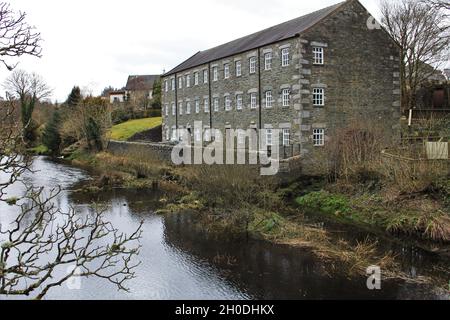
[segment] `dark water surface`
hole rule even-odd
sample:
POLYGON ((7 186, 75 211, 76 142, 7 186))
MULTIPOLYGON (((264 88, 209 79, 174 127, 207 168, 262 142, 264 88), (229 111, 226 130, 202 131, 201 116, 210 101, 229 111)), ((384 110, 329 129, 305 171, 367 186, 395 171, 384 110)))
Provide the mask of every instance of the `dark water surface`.
MULTIPOLYGON (((46 299, 265 299, 342 299, 351 298, 362 299, 366 298, 389 299, 448 299, 448 295, 442 292, 438 293, 428 285, 408 284, 401 280, 395 281, 383 281, 381 291, 369 291, 366 286, 366 278, 362 277, 349 278, 342 274, 324 272, 325 266, 308 251, 259 241, 240 241, 214 238, 197 230, 188 215, 171 215, 164 217, 153 214, 157 205, 158 195, 151 192, 117 190, 101 194, 95 197, 77 194, 70 192, 76 183, 89 178, 88 172, 39 157, 34 162, 35 173, 26 175, 24 180, 27 185, 43 186, 49 188, 59 186, 64 190, 56 201, 63 210, 72 206, 81 211, 89 209, 89 204, 94 200, 108 205, 107 219, 123 232, 133 232, 143 219, 144 223, 141 253, 139 257, 142 263, 137 270, 137 278, 129 281, 130 293, 118 292, 114 286, 97 278, 82 279, 80 290, 70 290, 64 285, 49 292, 46 299)), ((422 257, 408 251, 403 253, 405 257, 405 268, 419 276, 424 269, 432 267, 433 260, 424 261, 422 257)), ((6 222, 16 208, 0 203, 0 222, 6 222)), ((25 187, 19 183, 9 189, 9 196, 20 195, 25 187)))

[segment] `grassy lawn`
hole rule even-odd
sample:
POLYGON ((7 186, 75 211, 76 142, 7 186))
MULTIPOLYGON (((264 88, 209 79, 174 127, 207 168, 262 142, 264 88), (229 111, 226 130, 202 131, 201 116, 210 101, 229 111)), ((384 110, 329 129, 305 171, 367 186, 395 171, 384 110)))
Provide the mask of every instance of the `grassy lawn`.
POLYGON ((137 133, 145 131, 156 127, 162 124, 162 117, 156 117, 154 118, 149 118, 133 120, 128 121, 112 127, 111 138, 112 140, 125 141, 127 140, 137 133))

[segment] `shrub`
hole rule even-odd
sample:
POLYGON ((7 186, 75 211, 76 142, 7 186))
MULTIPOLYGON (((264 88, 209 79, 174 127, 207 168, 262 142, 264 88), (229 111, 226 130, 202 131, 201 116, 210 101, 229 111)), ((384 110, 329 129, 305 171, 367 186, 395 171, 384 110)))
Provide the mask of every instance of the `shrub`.
POLYGON ((335 214, 340 213, 347 214, 351 212, 351 208, 349 200, 345 197, 341 195, 333 195, 327 192, 321 191, 319 192, 313 192, 306 195, 302 197, 296 199, 297 204, 307 211, 312 213, 316 213, 318 212, 328 214, 335 214))

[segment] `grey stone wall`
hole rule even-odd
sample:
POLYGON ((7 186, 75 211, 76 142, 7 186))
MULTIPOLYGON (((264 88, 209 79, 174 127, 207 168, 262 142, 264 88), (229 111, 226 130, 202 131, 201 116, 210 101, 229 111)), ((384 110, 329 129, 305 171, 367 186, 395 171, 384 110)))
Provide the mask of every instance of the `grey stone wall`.
POLYGON ((114 141, 110 141, 107 148, 107 151, 112 154, 118 156, 123 156, 132 153, 138 154, 142 152, 147 152, 163 161, 171 162, 171 153, 174 145, 159 143, 146 143, 134 142, 114 141))
POLYGON ((304 169, 312 171, 319 159, 324 159, 324 147, 313 147, 312 130, 316 128, 325 128, 326 142, 330 143, 337 129, 347 127, 352 121, 369 123, 385 134, 384 142, 387 146, 400 136, 400 111, 399 50, 384 30, 377 28, 370 29, 368 25, 369 13, 356 1, 349 1, 343 8, 301 36, 301 41, 303 45, 302 56, 302 105, 301 110, 302 142, 302 153, 304 160, 304 169), (312 91, 314 87, 325 87, 325 107, 313 107, 312 102, 312 91), (324 65, 313 65, 312 46, 324 46, 324 65))
MULTIPOLYGON (((203 65, 177 74, 176 91, 163 92, 163 107, 169 106, 169 116, 163 108, 163 140, 167 138, 166 131, 176 127, 181 128, 194 127, 194 121, 203 121, 204 125, 223 130, 227 128, 239 129, 262 128, 290 129, 292 156, 301 155, 304 163, 303 167, 305 171, 312 171, 316 164, 325 162, 325 147, 314 147, 312 138, 314 129, 324 129, 326 144, 330 142, 338 129, 346 127, 353 121, 366 121, 377 126, 384 133, 386 146, 399 137, 400 131, 400 107, 399 50, 384 30, 368 27, 369 13, 356 1, 348 1, 347 4, 315 26, 297 37, 203 65), (314 107, 312 101, 313 88, 323 88, 325 92, 325 105, 321 107, 314 107), (313 47, 322 47, 324 51, 324 65, 313 65, 313 47), (291 100, 289 107, 282 107, 281 94, 284 88, 291 89, 291 100), (281 52, 283 48, 290 48, 290 63, 288 67, 281 67, 281 52), (264 71, 264 57, 267 52, 272 52, 272 70, 264 71), (273 95, 273 108, 265 109, 265 93, 269 89, 273 95), (249 70, 250 58, 258 56, 259 51, 259 56, 256 73, 250 74, 249 70), (250 109, 250 96, 252 92, 257 93, 257 109, 250 109), (243 110, 236 110, 236 97, 239 93, 243 95, 243 110), (232 111, 225 111, 224 96, 230 96, 232 103, 232 111), (241 61, 243 75, 235 76, 235 61, 241 61), (224 66, 227 62, 230 67, 230 79, 224 79, 224 66), (172 115, 171 104, 177 101, 177 117, 172 115), (218 81, 213 81, 213 70, 215 66, 219 69, 218 81), (219 111, 215 113, 213 103, 215 97, 219 98, 219 111), (209 97, 209 113, 204 112, 204 100, 209 97), (195 100, 200 100, 200 114, 195 114, 195 100), (208 84, 203 82, 203 70, 208 70, 208 84), (199 72, 199 86, 194 84, 194 72, 199 72), (189 100, 191 104, 191 115, 186 115, 186 104, 189 100), (191 81, 190 89, 186 87, 186 75, 190 75, 191 81), (179 103, 183 103, 183 116, 179 111, 179 103), (182 88, 179 87, 178 79, 183 79, 182 88)), ((162 78, 169 81, 173 76, 162 78)))

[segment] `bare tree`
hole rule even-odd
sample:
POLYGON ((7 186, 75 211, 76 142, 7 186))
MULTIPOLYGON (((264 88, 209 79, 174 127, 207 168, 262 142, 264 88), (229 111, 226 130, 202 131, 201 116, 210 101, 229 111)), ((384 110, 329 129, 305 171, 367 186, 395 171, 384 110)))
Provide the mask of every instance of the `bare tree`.
POLYGON ((415 94, 420 85, 424 83, 450 57, 450 25, 447 19, 446 12, 439 6, 435 7, 418 0, 399 0, 398 2, 383 0, 381 7, 383 24, 392 37, 397 41, 401 48, 401 76, 402 80, 403 110, 415 107, 415 94))
POLYGON ((22 129, 20 125, 18 125, 15 104, 10 101, 2 101, 0 104, 0 173, 3 173, 6 179, 3 178, 0 182, 0 201, 5 200, 4 197, 6 188, 17 181, 17 180, 29 166, 29 159, 23 156, 23 146, 22 129))
POLYGON ((438 9, 441 9, 450 10, 450 2, 447 0, 424 0, 423 2, 428 5, 432 6, 438 9))
POLYGON ((100 98, 86 97, 75 107, 69 109, 65 114, 60 132, 64 140, 69 141, 83 141, 89 150, 101 151, 106 147, 109 140, 108 134, 112 125, 111 114, 111 105, 100 98))
POLYGON ((33 128, 32 123, 32 117, 36 103, 51 96, 52 91, 41 76, 35 73, 31 73, 21 70, 16 70, 5 80, 4 87, 10 96, 19 100, 20 104, 21 116, 25 139, 29 141, 33 140, 32 132, 33 128))
POLYGON ((130 248, 126 247, 140 240, 142 223, 130 236, 120 233, 111 223, 104 220, 102 212, 95 209, 92 214, 84 217, 72 209, 67 213, 61 211, 55 207, 54 200, 60 191, 54 191, 48 196, 43 196, 42 189, 34 189, 30 188, 21 207, 21 211, 11 224, 4 230, 0 227, 0 236, 5 239, 0 248, 0 295, 33 296, 38 299, 42 299, 52 288, 60 286, 73 277, 90 277, 94 276, 108 281, 117 286, 119 290, 128 291, 125 282, 135 277, 135 268, 141 263, 133 261, 139 251, 140 245, 130 248))
POLYGON ((13 103, 8 101, 0 103, 0 172, 2 176, 0 183, 0 202, 6 202, 16 208, 16 214, 0 227, 0 295, 31 296, 40 300, 54 287, 60 286, 74 277, 97 277, 113 284, 120 290, 128 290, 126 282, 135 277, 135 269, 139 264, 136 260, 140 247, 139 242, 142 224, 129 235, 122 234, 109 222, 105 220, 104 211, 94 208, 85 214, 72 209, 64 213, 57 207, 56 202, 60 190, 53 190, 48 193, 41 188, 28 186, 24 196, 13 201, 6 198, 6 188, 15 183, 20 183, 22 174, 30 169, 30 160, 22 156, 23 143, 21 126, 16 124, 13 103))
POLYGON ((24 55, 29 55, 39 57, 41 56, 41 37, 40 33, 36 32, 34 27, 28 25, 25 21, 26 17, 26 13, 22 12, 15 13, 11 9, 9 4, 5 2, 0 2, 0 61, 7 69, 11 71, 17 66, 17 62, 10 61, 18 58, 24 55))

